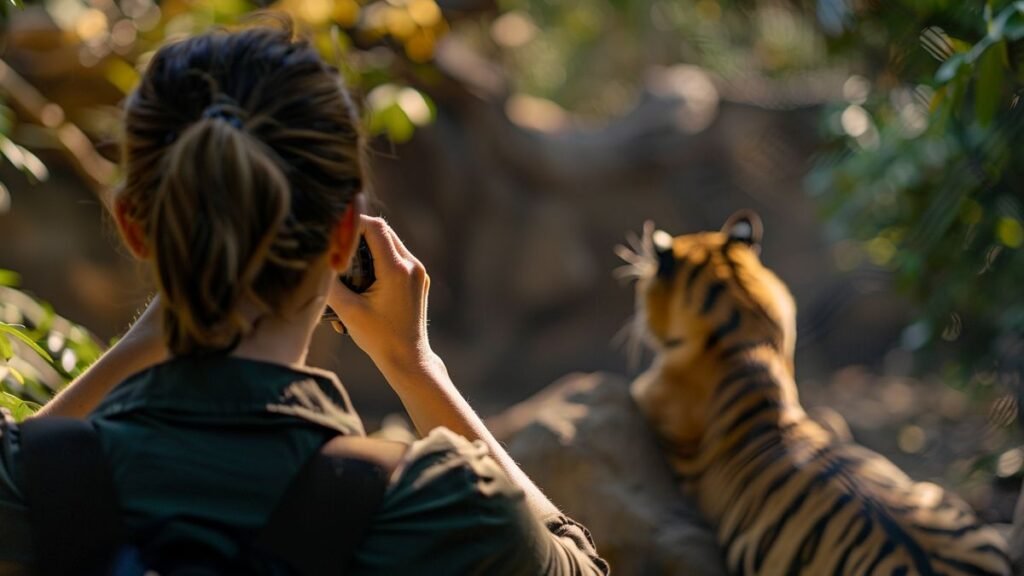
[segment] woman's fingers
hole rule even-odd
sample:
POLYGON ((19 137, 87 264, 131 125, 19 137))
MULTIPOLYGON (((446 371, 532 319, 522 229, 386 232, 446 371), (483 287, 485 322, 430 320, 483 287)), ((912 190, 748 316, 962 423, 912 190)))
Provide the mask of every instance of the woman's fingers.
POLYGON ((380 366, 415 366, 430 349, 426 333, 426 302, 429 279, 423 266, 404 245, 395 233, 381 218, 364 217, 362 221, 363 233, 374 259, 376 282, 364 294, 357 294, 339 283, 333 286, 328 295, 328 303, 338 314, 338 320, 345 325, 334 324, 335 331, 347 330, 353 341, 361 348, 380 366))
POLYGON ((363 233, 375 261, 391 262, 397 264, 402 261, 403 256, 393 241, 394 235, 387 223, 382 218, 363 216, 363 233))
POLYGON ((425 291, 429 285, 429 277, 426 272, 425 266, 411 252, 404 244, 400 237, 389 227, 387 227, 387 233, 392 241, 395 248, 405 259, 410 265, 409 269, 415 279, 422 285, 425 291))
POLYGON ((390 240, 398 253, 407 259, 415 261, 416 259, 404 244, 402 241, 390 226, 387 226, 387 233, 390 240))
POLYGON ((424 266, 411 252, 404 244, 395 231, 381 218, 365 217, 364 228, 371 251, 374 252, 374 241, 370 236, 380 236, 376 241, 377 245, 388 245, 387 257, 391 259, 397 267, 406 273, 419 285, 425 285, 429 282, 424 266))

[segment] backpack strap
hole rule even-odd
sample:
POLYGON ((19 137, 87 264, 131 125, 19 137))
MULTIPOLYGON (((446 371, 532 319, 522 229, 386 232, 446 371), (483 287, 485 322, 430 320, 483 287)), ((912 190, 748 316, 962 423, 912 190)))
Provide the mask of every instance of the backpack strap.
POLYGON ((405 445, 360 437, 336 436, 309 459, 285 492, 265 526, 254 542, 256 548, 286 561, 298 573, 311 576, 344 574, 369 528, 386 491, 391 473, 405 449, 405 445))
MULTIPOLYGON (((106 574, 126 540, 114 483, 95 429, 85 420, 56 417, 31 418, 20 424, 22 486, 28 506, 33 542, 33 573, 42 576, 74 574, 91 575, 106 574)), ((285 492, 253 544, 255 548, 285 562, 299 574, 314 576, 344 573, 368 529, 386 491, 391 472, 405 450, 405 445, 358 437, 336 436, 310 457, 285 492)))
POLYGON ((44 576, 63 574, 105 574, 124 539, 125 533, 119 513, 119 506, 112 477, 95 431, 91 424, 83 420, 57 417, 30 418, 20 424, 22 474, 21 484, 28 506, 33 545, 34 573, 44 576))

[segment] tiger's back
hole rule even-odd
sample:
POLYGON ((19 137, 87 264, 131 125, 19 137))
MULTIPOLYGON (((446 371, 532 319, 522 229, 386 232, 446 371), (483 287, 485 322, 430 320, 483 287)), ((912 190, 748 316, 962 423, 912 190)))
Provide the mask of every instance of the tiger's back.
POLYGON ((670 461, 706 518, 713 524, 733 574, 1011 574, 1005 542, 993 528, 980 524, 965 502, 931 483, 916 483, 885 458, 829 431, 807 416, 800 404, 793 374, 796 305, 784 284, 758 260, 761 222, 752 212, 732 216, 721 231, 672 237, 662 232, 649 233, 641 254, 625 254, 638 278, 637 304, 645 331, 656 353, 652 367, 637 379, 632 390, 637 402, 664 441, 670 461))

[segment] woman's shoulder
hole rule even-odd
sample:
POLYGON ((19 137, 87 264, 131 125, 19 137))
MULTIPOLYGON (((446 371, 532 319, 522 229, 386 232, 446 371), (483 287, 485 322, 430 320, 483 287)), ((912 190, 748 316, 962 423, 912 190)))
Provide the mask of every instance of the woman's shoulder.
POLYGON ((505 498, 517 502, 523 499, 523 491, 512 482, 492 457, 488 448, 482 441, 472 441, 443 427, 438 427, 408 446, 394 470, 389 491, 392 501, 400 497, 419 498, 424 493, 455 492, 467 498, 505 498))
MULTIPOLYGON (((461 487, 471 487, 477 479, 485 479, 489 482, 504 477, 503 473, 489 457, 489 452, 483 442, 472 442, 446 428, 441 427, 433 430, 421 439, 410 442, 406 442, 356 435, 339 435, 330 442, 330 451, 333 456, 361 460, 386 471, 389 476, 388 493, 408 491, 421 492, 425 489, 436 490, 438 482, 447 474, 456 473, 455 484, 461 487)), ((517 494, 519 489, 509 482, 507 487, 509 496, 517 494)), ((448 488, 454 487, 450 482, 448 488)))
POLYGON ((332 456, 364 461, 386 471, 388 475, 392 475, 398 469, 410 447, 407 443, 357 435, 339 435, 330 442, 332 456))
POLYGON ((355 574, 415 573, 422 574, 459 574, 463 573, 576 575, 606 573, 607 567, 598 556, 585 529, 563 516, 539 519, 528 509, 523 491, 512 482, 481 441, 471 441, 445 428, 437 428, 407 447, 393 472, 387 492, 367 537, 357 552, 355 574))

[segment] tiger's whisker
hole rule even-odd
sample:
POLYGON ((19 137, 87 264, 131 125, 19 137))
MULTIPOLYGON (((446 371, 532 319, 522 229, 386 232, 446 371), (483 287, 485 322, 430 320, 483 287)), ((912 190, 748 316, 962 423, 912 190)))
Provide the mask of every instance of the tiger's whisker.
POLYGON ((614 248, 614 253, 622 260, 630 264, 636 264, 644 261, 644 258, 639 254, 620 244, 614 248))
POLYGON ((628 231, 626 234, 626 240, 628 244, 632 251, 638 254, 642 252, 642 238, 632 231, 628 231))

